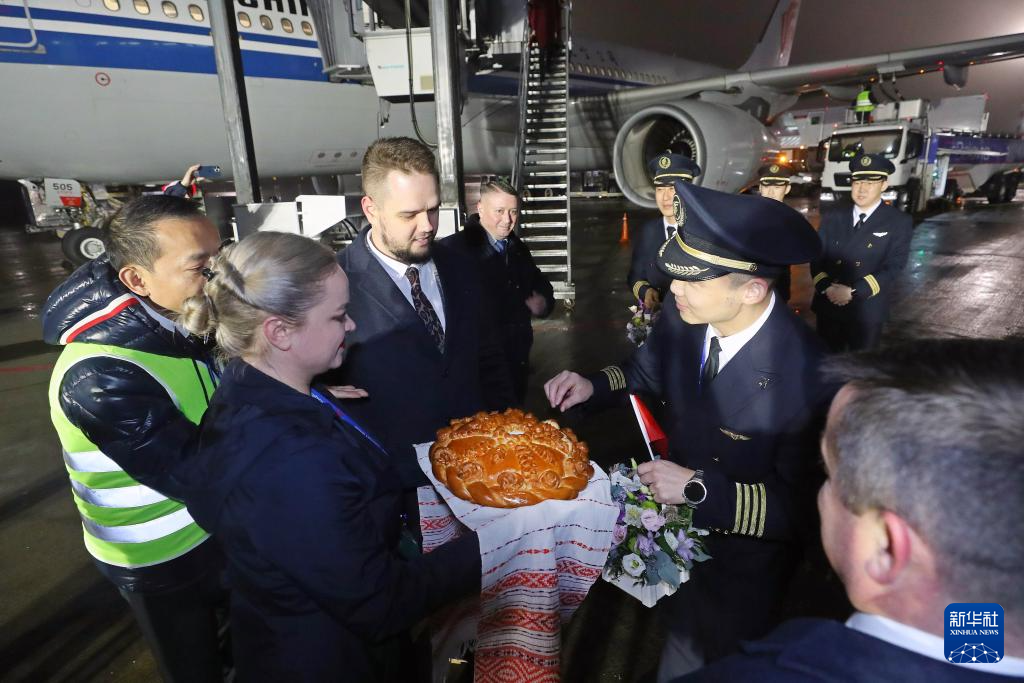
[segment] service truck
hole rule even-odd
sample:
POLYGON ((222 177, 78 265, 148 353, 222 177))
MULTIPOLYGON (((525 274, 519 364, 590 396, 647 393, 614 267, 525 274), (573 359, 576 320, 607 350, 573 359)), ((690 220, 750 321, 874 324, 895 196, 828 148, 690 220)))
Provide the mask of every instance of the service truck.
POLYGON ((862 154, 882 154, 894 164, 895 172, 890 175, 883 199, 908 212, 922 211, 930 201, 956 202, 963 196, 983 196, 991 203, 1010 202, 1016 194, 1024 166, 1024 139, 1019 135, 986 133, 988 115, 985 111, 986 96, 947 97, 932 104, 920 99, 886 103, 876 107, 869 123, 856 123, 852 110, 845 124, 837 126, 824 144, 825 164, 822 173, 821 200, 823 204, 849 198, 851 179, 849 161, 862 154))

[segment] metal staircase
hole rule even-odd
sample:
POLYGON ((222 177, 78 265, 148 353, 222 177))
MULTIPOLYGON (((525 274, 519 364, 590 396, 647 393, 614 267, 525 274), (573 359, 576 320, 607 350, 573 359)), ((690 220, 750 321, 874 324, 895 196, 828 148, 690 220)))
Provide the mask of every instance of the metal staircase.
POLYGON ((539 268, 551 280, 555 296, 571 307, 575 299, 575 288, 572 280, 571 235, 571 217, 569 199, 569 140, 567 122, 568 88, 566 49, 564 45, 549 47, 556 52, 549 59, 549 69, 544 73, 541 53, 536 45, 531 43, 523 55, 525 79, 522 88, 522 102, 516 172, 514 181, 522 196, 519 224, 519 236, 526 242, 539 268))

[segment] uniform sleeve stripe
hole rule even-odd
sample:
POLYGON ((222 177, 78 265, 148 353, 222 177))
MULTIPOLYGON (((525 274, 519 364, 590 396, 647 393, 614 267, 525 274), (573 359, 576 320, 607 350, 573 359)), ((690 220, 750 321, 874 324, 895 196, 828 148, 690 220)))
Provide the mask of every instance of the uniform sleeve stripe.
POLYGON ((617 366, 609 366, 601 370, 608 378, 610 390, 615 391, 626 388, 626 382, 624 374, 617 366))
POLYGON ((813 280, 813 284, 816 285, 823 279, 829 275, 823 271, 814 276, 813 280))
POLYGON ((635 298, 639 299, 640 297, 639 291, 642 286, 650 286, 650 283, 644 280, 640 280, 633 284, 633 289, 632 289, 634 297, 635 298))
POLYGON ((763 483, 758 483, 757 486, 759 488, 761 501, 760 512, 757 527, 756 534, 759 538, 763 536, 765 527, 766 511, 767 498, 765 486, 763 483))
POLYGON ((877 280, 874 276, 869 274, 864 277, 864 279, 870 287, 872 292, 871 296, 874 296, 880 293, 880 286, 877 280))
POLYGON ((740 531, 742 506, 742 484, 736 483, 736 499, 735 510, 736 508, 734 526, 732 530, 733 533, 737 533, 740 531))

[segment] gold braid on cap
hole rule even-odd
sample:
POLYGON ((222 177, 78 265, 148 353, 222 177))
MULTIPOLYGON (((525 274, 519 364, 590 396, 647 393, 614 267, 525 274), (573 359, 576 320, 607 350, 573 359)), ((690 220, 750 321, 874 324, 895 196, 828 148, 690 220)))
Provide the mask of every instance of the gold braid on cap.
POLYGON ((755 272, 758 267, 756 263, 749 262, 717 256, 694 248, 687 244, 683 241, 679 232, 677 232, 674 238, 684 252, 693 257, 711 264, 722 267, 755 272))

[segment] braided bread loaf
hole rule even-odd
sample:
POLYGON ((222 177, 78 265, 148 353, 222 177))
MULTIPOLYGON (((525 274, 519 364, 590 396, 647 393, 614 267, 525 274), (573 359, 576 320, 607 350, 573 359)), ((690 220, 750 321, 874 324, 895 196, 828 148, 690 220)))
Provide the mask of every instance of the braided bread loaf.
POLYGON ((506 508, 530 505, 549 499, 571 499, 584 489, 593 473, 586 444, 578 440, 571 430, 561 430, 553 420, 541 422, 531 414, 512 408, 503 413, 481 412, 471 417, 453 420, 450 426, 438 430, 437 439, 429 451, 434 475, 458 497, 485 506, 506 508))

